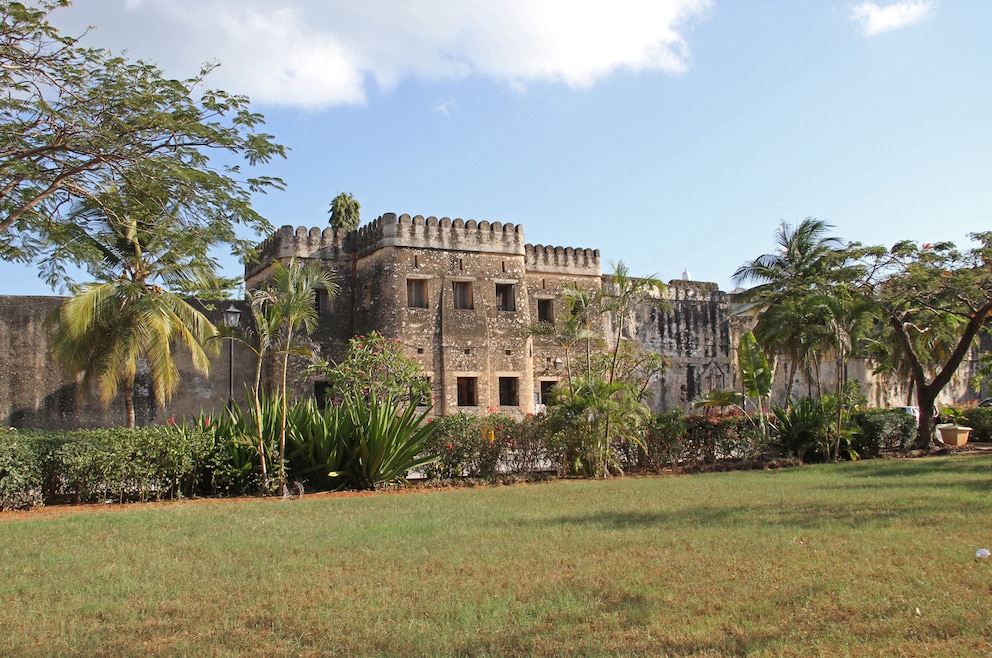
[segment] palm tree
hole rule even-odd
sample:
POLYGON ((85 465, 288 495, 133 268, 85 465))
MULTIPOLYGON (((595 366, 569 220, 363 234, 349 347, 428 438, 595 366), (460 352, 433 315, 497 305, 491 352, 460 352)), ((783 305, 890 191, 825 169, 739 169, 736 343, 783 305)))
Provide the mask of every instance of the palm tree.
POLYGON ((625 322, 628 316, 639 304, 650 303, 661 307, 665 306, 665 301, 652 297, 652 293, 661 293, 666 286, 653 274, 646 277, 630 277, 629 269, 621 260, 614 264, 608 287, 604 292, 603 310, 613 314, 616 326, 613 357, 610 368, 608 381, 612 383, 616 377, 616 369, 620 343, 622 339, 625 322))
POLYGON ((177 389, 181 377, 174 360, 173 345, 180 342, 190 350, 194 368, 204 376, 210 370, 205 344, 218 333, 213 324, 177 292, 216 288, 216 279, 212 274, 212 262, 194 246, 165 240, 155 231, 155 220, 163 206, 134 190, 108 190, 98 202, 84 203, 74 210, 74 224, 67 229, 78 252, 93 254, 87 268, 100 281, 72 287, 74 295, 64 302, 53 317, 52 345, 56 356, 70 372, 81 376, 84 387, 95 386, 105 407, 123 390, 127 427, 135 427, 135 416, 132 389, 140 364, 147 366, 155 399, 163 407, 177 389))
POLYGON ((819 353, 824 346, 834 340, 835 332, 824 329, 824 322, 829 319, 821 304, 811 302, 812 296, 828 294, 839 284, 851 280, 855 272, 848 262, 843 242, 838 238, 828 235, 831 225, 820 219, 807 217, 794 227, 784 222, 780 224, 775 240, 777 248, 773 253, 765 254, 740 266, 732 277, 738 286, 753 282, 758 284, 744 292, 744 299, 754 304, 759 310, 755 334, 760 342, 788 360, 790 364, 787 389, 790 396, 795 374, 800 370, 804 372, 810 387, 814 378, 813 371, 819 368, 819 353))
MULTIPOLYGON (((610 277, 609 284, 603 294, 603 311, 613 314, 616 327, 614 346, 607 382, 610 386, 616 382, 617 367, 626 318, 639 305, 649 303, 659 307, 668 305, 662 300, 651 295, 662 292, 665 286, 654 274, 644 277, 630 277, 629 269, 621 260, 613 264, 613 271, 610 277)), ((604 442, 609 446, 611 425, 611 408, 606 409, 604 442)))
POLYGON ((571 392, 573 385, 572 351, 580 341, 585 341, 586 363, 586 372, 591 368, 591 341, 599 336, 592 328, 592 318, 594 306, 594 296, 588 290, 567 285, 562 288, 558 296, 565 307, 559 326, 548 322, 538 322, 527 328, 527 338, 548 338, 563 350, 565 358, 564 364, 567 385, 571 392))
MULTIPOLYGON (((337 293, 337 284, 333 281, 330 273, 318 263, 311 261, 302 264, 294 258, 287 266, 277 261, 272 264, 272 277, 267 286, 253 294, 253 309, 257 308, 264 318, 258 327, 265 328, 267 336, 272 336, 273 329, 279 333, 271 339, 282 356, 281 382, 279 392, 281 399, 281 415, 278 457, 280 464, 284 462, 288 413, 288 367, 290 354, 305 354, 311 351, 294 344, 300 330, 308 334, 317 327, 318 313, 316 308, 317 290, 323 287, 331 297, 337 293)), ((286 486, 285 473, 280 467, 280 486, 284 491, 286 486)))

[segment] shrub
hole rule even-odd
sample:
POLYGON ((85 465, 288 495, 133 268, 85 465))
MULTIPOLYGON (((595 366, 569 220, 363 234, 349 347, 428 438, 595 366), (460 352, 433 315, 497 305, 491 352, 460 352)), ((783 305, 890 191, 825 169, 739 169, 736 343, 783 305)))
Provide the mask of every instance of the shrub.
POLYGON ((691 416, 686 419, 686 432, 683 439, 682 458, 685 465, 713 464, 719 459, 732 459, 748 461, 758 456, 764 448, 760 430, 747 416, 728 416, 724 417, 702 416, 691 416))
POLYGON ((776 420, 773 435, 780 446, 787 455, 794 456, 804 462, 813 461, 822 461, 829 458, 831 449, 830 436, 831 419, 821 401, 807 397, 787 408, 777 407, 772 411, 776 420))
POLYGON ((486 419, 469 414, 462 413, 454 415, 436 418, 431 421, 431 425, 436 428, 427 453, 437 457, 437 461, 426 470, 428 476, 443 479, 466 477, 494 480, 497 476, 499 465, 503 458, 506 446, 504 440, 497 441, 495 425, 502 423, 491 423, 486 419))
POLYGON ((340 411, 338 433, 343 453, 341 470, 328 474, 332 477, 339 477, 350 486, 361 489, 372 489, 382 484, 404 480, 408 472, 434 462, 437 458, 425 452, 435 428, 432 423, 424 422, 427 412, 419 412, 415 406, 408 406, 399 413, 397 402, 388 399, 380 401, 348 400, 340 411))
POLYGON ((15 429, 0 429, 0 511, 34 508, 43 504, 43 497, 42 493, 43 479, 42 465, 37 442, 31 440, 30 435, 19 434, 15 429))
POLYGON ((346 456, 345 445, 341 435, 342 407, 331 405, 321 409, 312 398, 297 403, 290 409, 287 436, 287 468, 290 479, 306 482, 315 489, 327 490, 342 486, 341 478, 330 474, 341 470, 346 456))
POLYGON ((965 417, 968 425, 973 429, 971 437, 971 441, 986 442, 992 441, 992 408, 988 407, 976 407, 965 410, 965 417))
POLYGON ((211 460, 214 444, 214 436, 204 427, 177 428, 156 426, 132 429, 120 428, 67 432, 46 463, 51 494, 71 497, 80 502, 94 502, 112 498, 120 501, 171 498, 181 495, 194 495, 211 460))
POLYGON ((629 468, 645 472, 659 472, 666 467, 674 468, 685 457, 685 436, 688 429, 688 420, 679 408, 671 411, 654 414, 647 427, 643 448, 636 452, 629 468))
POLYGON ((534 415, 528 414, 521 421, 505 415, 491 416, 488 420, 494 431, 494 441, 505 447, 502 457, 506 473, 522 475, 536 473, 547 469, 551 463, 548 442, 550 435, 549 426, 544 415, 534 415))
POLYGON ((878 457, 883 451, 902 451, 908 449, 913 443, 916 437, 918 422, 913 416, 898 409, 873 409, 854 414, 853 418, 860 430, 853 443, 854 449, 864 458, 878 457))

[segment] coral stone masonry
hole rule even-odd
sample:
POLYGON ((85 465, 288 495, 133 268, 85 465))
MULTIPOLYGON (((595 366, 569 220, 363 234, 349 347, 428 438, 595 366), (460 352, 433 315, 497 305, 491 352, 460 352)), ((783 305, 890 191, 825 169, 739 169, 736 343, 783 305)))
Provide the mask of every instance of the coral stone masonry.
MULTIPOLYGON (((315 260, 334 272, 341 292, 320 308, 324 314, 315 337, 327 358, 339 357, 349 337, 375 331, 404 342, 408 355, 418 360, 432 383, 435 413, 480 412, 532 413, 542 404, 549 388, 560 378, 564 351, 547 338, 533 337, 528 329, 538 322, 560 323, 563 310, 557 297, 564 285, 599 292, 604 282, 599 250, 525 244, 523 226, 496 222, 387 214, 351 233, 284 226, 259 247, 259 264, 246 268, 246 283, 252 289, 268 277, 273 260, 287 263, 293 258, 315 260)), ((654 349, 666 350, 676 361, 668 373, 651 384, 655 392, 654 406, 669 407, 685 403, 712 381, 729 384, 731 354, 726 297, 715 285, 678 281, 665 294, 673 311, 644 310, 651 315, 634 323, 631 337, 654 349)), ((600 326, 604 341, 613 340, 608 321, 600 326)))

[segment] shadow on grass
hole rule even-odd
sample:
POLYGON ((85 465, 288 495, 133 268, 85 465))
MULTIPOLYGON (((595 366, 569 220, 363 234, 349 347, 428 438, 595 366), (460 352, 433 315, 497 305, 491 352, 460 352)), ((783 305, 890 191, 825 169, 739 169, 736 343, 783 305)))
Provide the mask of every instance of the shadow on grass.
POLYGON ((917 477, 936 474, 953 473, 957 475, 979 474, 983 476, 992 472, 992 455, 973 453, 957 455, 950 457, 931 457, 915 459, 883 460, 864 462, 848 470, 844 475, 851 477, 869 479, 874 478, 917 477))
POLYGON ((921 518, 934 513, 933 506, 927 503, 911 504, 902 503, 895 507, 867 507, 861 504, 811 503, 796 505, 786 502, 751 506, 728 507, 691 507, 672 512, 636 512, 632 511, 598 512, 586 515, 561 516, 544 521, 526 522, 527 525, 538 523, 546 525, 576 526, 618 531, 639 531, 649 528, 664 528, 683 529, 687 526, 703 527, 736 526, 766 526, 771 525, 808 529, 835 527, 853 528, 921 518))
MULTIPOLYGON (((843 474, 848 478, 862 481, 857 486, 870 489, 938 488, 943 489, 954 487, 976 491, 992 491, 992 455, 982 454, 965 454, 947 458, 931 458, 896 460, 852 466, 843 474), (937 480, 927 479, 939 475, 937 480), (894 481, 898 479, 905 480, 900 482, 894 481)), ((827 487, 823 489, 847 489, 851 484, 840 484, 827 487)))

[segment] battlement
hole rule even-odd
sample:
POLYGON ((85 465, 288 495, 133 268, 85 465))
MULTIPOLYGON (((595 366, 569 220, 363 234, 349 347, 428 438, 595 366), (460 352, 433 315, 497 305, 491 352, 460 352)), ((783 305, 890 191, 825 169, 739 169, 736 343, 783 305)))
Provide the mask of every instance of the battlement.
POLYGON ((726 293, 720 291, 717 283, 685 280, 677 280, 670 280, 667 285, 668 297, 673 300, 715 300, 724 301, 726 297, 726 293))
POLYGON ((398 216, 394 213, 387 213, 358 229, 354 236, 355 243, 351 246, 362 256, 387 246, 520 255, 524 253, 524 234, 522 226, 509 223, 444 218, 403 215, 398 216))
POLYGON ((302 226, 295 228, 289 225, 284 225, 257 246, 258 262, 246 265, 245 271, 246 279, 249 279, 264 269, 274 260, 287 260, 293 257, 320 259, 327 261, 345 260, 350 258, 349 240, 354 232, 340 231, 329 227, 322 229, 315 227, 309 229, 302 226))
POLYGON ((399 247, 524 256, 527 268, 538 272, 600 276, 600 250, 525 244, 523 225, 496 222, 403 215, 387 213, 353 231, 348 232, 330 229, 283 226, 258 246, 259 262, 246 266, 246 278, 252 278, 275 260, 287 260, 293 257, 315 259, 331 262, 349 260, 356 254, 360 258, 385 247, 399 247))
POLYGON ((534 245, 526 244, 525 249, 525 266, 528 271, 563 274, 573 274, 597 276, 601 276, 600 250, 554 246, 534 245))

